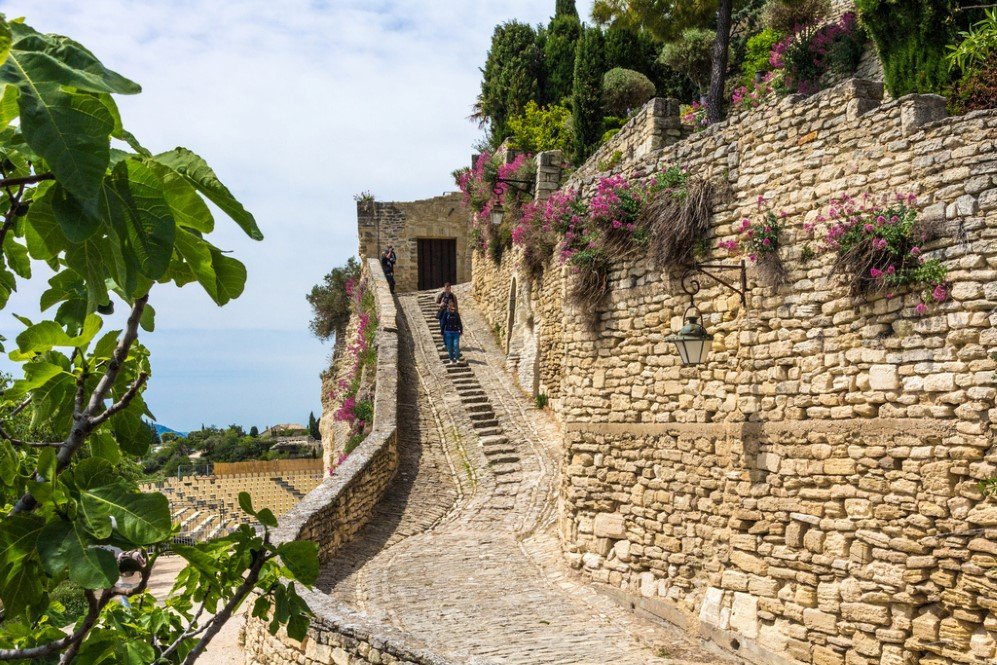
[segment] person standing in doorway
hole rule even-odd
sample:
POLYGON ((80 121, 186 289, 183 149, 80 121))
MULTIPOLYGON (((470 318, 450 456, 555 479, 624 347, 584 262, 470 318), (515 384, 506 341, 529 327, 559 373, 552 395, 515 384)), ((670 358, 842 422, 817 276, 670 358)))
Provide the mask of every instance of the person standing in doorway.
POLYGON ((437 314, 437 318, 440 323, 441 333, 443 332, 443 326, 442 321, 445 314, 447 313, 450 301, 451 302, 457 303, 457 296, 451 291, 451 284, 448 282, 444 284, 443 291, 437 296, 436 301, 438 309, 437 314))
POLYGON ((386 279, 389 285, 390 291, 393 295, 395 292, 395 282, 393 272, 395 262, 389 257, 390 247, 383 252, 380 258, 380 263, 386 279))
POLYGON ((447 309, 442 318, 441 323, 443 331, 444 342, 448 352, 449 360, 451 365, 457 365, 460 357, 460 348, 459 344, 463 329, 462 323, 455 300, 451 300, 448 304, 447 309))
POLYGON ((392 244, 387 247, 388 259, 390 262, 393 269, 397 261, 397 257, 392 244))

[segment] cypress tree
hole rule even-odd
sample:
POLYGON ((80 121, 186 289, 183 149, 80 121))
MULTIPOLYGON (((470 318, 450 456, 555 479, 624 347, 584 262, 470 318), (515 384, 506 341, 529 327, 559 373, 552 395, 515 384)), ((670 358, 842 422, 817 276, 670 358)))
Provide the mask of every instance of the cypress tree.
POLYGON ((309 416, 308 429, 309 433, 312 438, 317 440, 321 438, 321 435, 319 429, 319 424, 313 412, 310 412, 309 416))
POLYGON ((544 78, 543 99, 544 103, 561 103, 571 95, 573 82, 576 45, 582 29, 577 18, 570 16, 559 16, 552 20, 547 31, 543 54, 544 78))
POLYGON ((601 94, 602 77, 605 70, 604 38, 599 28, 584 28, 576 49, 572 101, 573 122, 575 135, 575 160, 579 166, 598 144, 600 139, 603 113, 601 94))
POLYGON ((574 0, 556 0, 555 7, 555 19, 563 17, 571 17, 578 21, 579 15, 574 0))
POLYGON ((522 113, 528 101, 539 99, 540 56, 537 41, 537 32, 529 25, 514 20, 496 26, 484 68, 479 101, 479 112, 490 123, 491 144, 497 145, 508 136, 508 118, 522 113))

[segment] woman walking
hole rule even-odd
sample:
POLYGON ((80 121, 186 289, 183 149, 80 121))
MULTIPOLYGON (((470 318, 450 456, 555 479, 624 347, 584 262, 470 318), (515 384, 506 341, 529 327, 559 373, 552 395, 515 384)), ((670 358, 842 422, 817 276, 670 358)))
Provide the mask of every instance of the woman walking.
POLYGON ((463 331, 462 323, 455 300, 450 300, 446 311, 441 318, 441 324, 443 331, 444 343, 448 352, 451 365, 457 365, 460 357, 460 352, 459 341, 463 331))

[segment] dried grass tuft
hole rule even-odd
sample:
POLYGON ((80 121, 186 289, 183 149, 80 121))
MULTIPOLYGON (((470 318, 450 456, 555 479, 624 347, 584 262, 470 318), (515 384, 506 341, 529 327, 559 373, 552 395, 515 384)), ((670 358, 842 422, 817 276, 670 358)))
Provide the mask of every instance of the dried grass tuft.
POLYGON ((709 238, 711 217, 714 197, 723 190, 716 188, 712 181, 699 178, 691 178, 682 190, 663 190, 642 208, 640 224, 648 231, 650 238, 649 255, 659 269, 677 269, 693 262, 697 249, 709 238))

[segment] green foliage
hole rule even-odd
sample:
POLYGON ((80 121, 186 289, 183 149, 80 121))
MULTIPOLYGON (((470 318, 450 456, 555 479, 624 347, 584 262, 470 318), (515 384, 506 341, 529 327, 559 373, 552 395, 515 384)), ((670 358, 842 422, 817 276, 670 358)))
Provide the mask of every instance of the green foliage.
POLYGON ((314 286, 306 298, 313 310, 313 317, 308 327, 317 338, 325 340, 342 330, 349 318, 349 298, 346 291, 347 282, 358 280, 360 273, 360 264, 355 257, 350 257, 344 265, 333 269, 324 276, 322 283, 314 286))
POLYGON ((548 395, 543 393, 538 393, 535 398, 535 401, 537 408, 542 409, 546 408, 549 400, 548 395))
POLYGON ((555 5, 555 14, 554 18, 572 17, 577 20, 579 16, 576 6, 575 0, 556 0, 555 5))
POLYGON ((604 73, 602 84, 602 90, 604 109, 608 114, 620 116, 628 116, 653 97, 655 92, 654 84, 644 75, 631 69, 615 68, 604 73))
POLYGON ((665 44, 659 57, 661 63, 684 76, 691 82, 700 96, 704 94, 709 85, 711 72, 713 47, 715 39, 715 30, 696 28, 688 28, 682 32, 679 38, 665 44))
POLYGON ((615 150, 610 157, 600 161, 597 165, 598 171, 609 171, 616 167, 622 161, 622 152, 619 150, 615 150))
POLYGON ((535 101, 529 101, 522 115, 510 118, 509 125, 511 131, 512 147, 533 154, 549 150, 561 150, 565 155, 570 154, 574 141, 571 114, 570 110, 560 105, 551 105, 547 107, 539 107, 535 101))
POLYGON ((550 104, 562 104, 570 97, 572 90, 576 45, 582 29, 577 17, 568 16, 556 16, 551 22, 546 32, 546 38, 543 48, 543 78, 544 82, 543 99, 550 104))
POLYGON ((676 39, 685 30, 691 28, 703 28, 715 25, 715 15, 717 8, 715 0, 595 0, 592 11, 592 18, 598 25, 627 27, 636 30, 645 30, 659 43, 676 39))
MULTIPOLYGON (((951 79, 946 53, 948 46, 956 41, 957 20, 954 11, 960 5, 971 5, 965 0, 855 0, 862 22, 876 44, 884 69, 885 85, 894 98, 913 93, 940 93, 946 89, 951 79)), ((966 11, 959 14, 964 17, 973 16, 972 12, 966 11)))
POLYGON ((997 52, 997 9, 988 9, 984 18, 973 25, 970 30, 960 32, 958 36, 959 40, 958 44, 950 44, 947 48, 947 60, 950 70, 955 69, 965 72, 970 72, 986 65, 997 52))
POLYGON ((511 224, 504 219, 503 222, 492 229, 492 237, 488 245, 489 254, 491 258, 496 264, 500 263, 505 250, 512 246, 512 231, 511 224))
POLYGON ((601 94, 601 86, 604 69, 604 41, 600 29, 586 28, 579 40, 576 51, 572 103, 572 113, 575 138, 575 162, 581 164, 598 144, 601 136, 602 103, 601 94))
POLYGON ((308 610, 293 591, 295 572, 308 585, 307 566, 291 565, 269 542, 268 532, 249 528, 228 538, 202 544, 219 558, 196 557, 180 576, 188 581, 164 605, 121 580, 122 570, 136 570, 146 580, 157 555, 173 536, 168 502, 162 494, 138 490, 136 462, 156 442, 143 392, 152 373, 148 350, 137 339, 155 328, 155 312, 148 302, 155 284, 198 284, 219 306, 242 294, 246 268, 207 240, 215 228, 210 202, 253 239, 263 238, 255 221, 198 155, 182 147, 155 156, 124 128, 114 95, 139 93, 139 85, 104 67, 89 49, 66 37, 40 34, 19 20, 9 23, 0 15, 0 304, 5 307, 10 292, 32 277, 35 262, 45 262, 49 285, 41 294, 42 321, 17 317, 23 326, 8 354, 21 375, 0 394, 0 649, 14 649, 23 662, 66 662, 193 663, 211 637, 201 628, 222 623, 254 587, 280 607, 270 625, 299 635, 308 610), (58 627, 78 613, 81 588, 86 599, 86 618, 69 638, 58 627), (116 300, 127 313, 119 329, 105 330, 105 317, 112 315, 116 300), (206 620, 194 607, 213 593, 206 620))
POLYGON ((540 92, 541 59, 537 41, 537 32, 529 25, 515 21, 511 21, 496 26, 485 64, 478 103, 478 111, 482 119, 488 123, 492 144, 498 146, 508 135, 508 121, 510 117, 522 113, 530 100, 536 100, 540 92))
POLYGON ((309 436, 314 439, 317 440, 321 439, 321 434, 319 428, 319 422, 312 411, 311 413, 310 411, 309 416, 308 428, 309 436))
POLYGON ((991 61, 981 67, 970 71, 949 90, 949 109, 957 115, 975 110, 997 108, 997 61, 991 61))
POLYGON ((783 34, 771 28, 767 28, 746 40, 745 54, 741 67, 744 85, 748 85, 754 81, 757 75, 771 70, 770 55, 772 48, 783 38, 783 34))
POLYGON ((762 19, 766 28, 784 34, 794 32, 804 27, 817 25, 829 16, 831 9, 831 0, 767 0, 762 13, 762 19))

